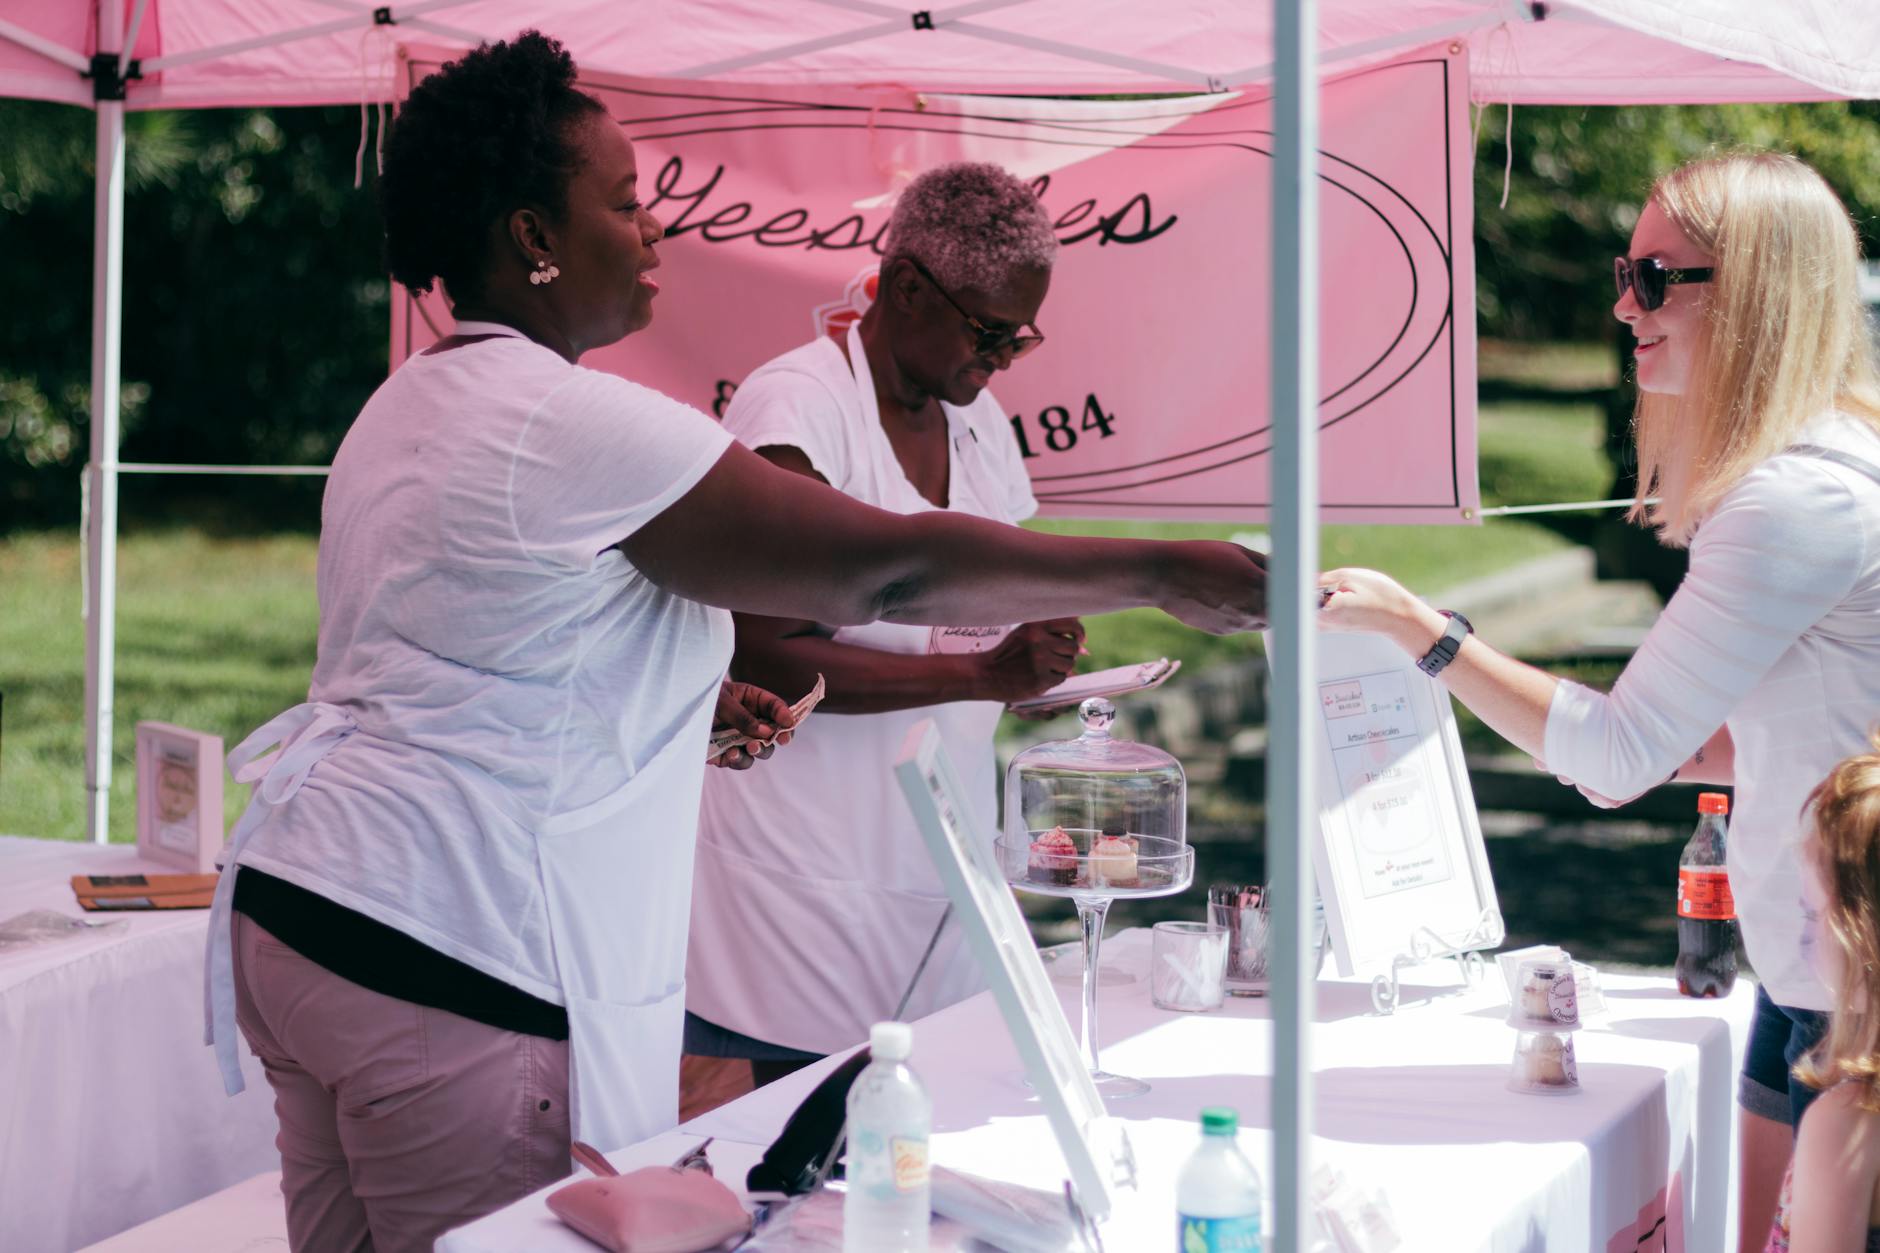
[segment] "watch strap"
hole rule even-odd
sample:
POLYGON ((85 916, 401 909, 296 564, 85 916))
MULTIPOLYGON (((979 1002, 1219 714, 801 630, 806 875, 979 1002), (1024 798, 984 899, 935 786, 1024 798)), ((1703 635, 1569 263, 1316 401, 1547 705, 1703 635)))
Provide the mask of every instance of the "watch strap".
POLYGON ((1451 663, 1459 652, 1464 638, 1473 631, 1467 617, 1452 611, 1440 611, 1447 620, 1445 630, 1429 651, 1416 661, 1416 665, 1426 676, 1435 677, 1451 663))

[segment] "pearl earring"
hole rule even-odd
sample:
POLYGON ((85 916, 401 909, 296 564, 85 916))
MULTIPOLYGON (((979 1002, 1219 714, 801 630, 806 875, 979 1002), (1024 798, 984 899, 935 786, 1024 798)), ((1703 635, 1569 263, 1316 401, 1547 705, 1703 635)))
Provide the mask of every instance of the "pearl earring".
POLYGON ((529 281, 534 285, 546 285, 560 276, 560 269, 548 261, 538 259, 537 263, 538 269, 529 273, 529 281))

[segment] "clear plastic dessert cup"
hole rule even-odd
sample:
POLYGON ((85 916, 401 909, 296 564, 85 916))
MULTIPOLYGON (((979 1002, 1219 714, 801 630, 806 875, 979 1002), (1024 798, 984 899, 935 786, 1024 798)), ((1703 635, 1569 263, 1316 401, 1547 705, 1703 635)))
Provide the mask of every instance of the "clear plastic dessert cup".
POLYGON ((1580 1027, 1580 1011, 1574 967, 1570 959, 1539 958, 1521 962, 1516 978, 1507 1020, 1508 1024, 1524 1032, 1571 1032, 1580 1027))
POLYGON ((1580 1091, 1573 1035, 1551 1031, 1525 1032, 1518 1033, 1507 1086, 1512 1091, 1525 1094, 1560 1095, 1580 1091))

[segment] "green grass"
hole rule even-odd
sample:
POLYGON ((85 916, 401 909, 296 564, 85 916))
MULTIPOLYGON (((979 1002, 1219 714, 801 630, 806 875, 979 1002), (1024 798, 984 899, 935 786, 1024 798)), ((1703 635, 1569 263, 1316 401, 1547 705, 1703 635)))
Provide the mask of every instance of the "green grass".
MULTIPOLYGON (((1526 402, 1483 406, 1478 425, 1478 471, 1484 506, 1578 501, 1604 498, 1611 485, 1611 463, 1605 452, 1603 418, 1598 407, 1590 403, 1556 404, 1526 402)), ((1484 531, 1493 528, 1494 519, 1484 523, 1484 531)))
MULTIPOLYGON (((120 547, 118 637, 110 833, 117 842, 135 839, 133 729, 140 720, 166 721, 221 735, 230 747, 267 718, 305 697, 314 653, 317 614, 314 587, 315 541, 306 535, 216 540, 185 529, 142 533, 128 527, 120 547)), ((0 744, 0 833, 82 839, 85 829, 83 692, 85 643, 79 546, 71 534, 36 534, 0 539, 0 588, 5 588, 7 609, 0 621, 0 694, 4 695, 4 740, 0 744)), ((246 802, 246 789, 228 785, 225 808, 231 823, 246 802)))
POLYGON ((1557 391, 1577 391, 1611 387, 1616 383, 1619 358, 1609 343, 1544 343, 1484 339, 1478 342, 1478 377, 1486 383, 1519 385, 1557 391))
MULTIPOLYGON (((112 829, 114 840, 134 839, 132 744, 137 720, 168 721, 221 735, 229 747, 274 714, 304 698, 313 659, 317 616, 314 591, 315 541, 311 536, 213 537, 190 529, 155 529, 127 523, 120 551, 112 829)), ((0 832, 81 839, 84 832, 83 622, 78 544, 70 532, 0 537, 0 698, 0 832)), ((1588 499, 1604 494, 1609 480, 1598 411, 1589 403, 1484 405, 1479 425, 1485 503, 1588 499)), ((1325 527, 1320 538, 1323 565, 1367 565, 1385 570, 1424 594, 1564 548, 1568 541, 1530 519, 1505 519, 1473 527, 1325 527)), ((1133 611, 1090 620, 1088 669, 1167 655, 1195 670, 1259 647, 1257 637, 1218 638, 1193 632, 1154 611, 1133 611)), ((1040 530, 1130 537, 1223 538, 1257 527, 1182 523, 1040 522, 1040 530)), ((1542 352, 1590 371, 1592 354, 1567 348, 1542 352)), ((245 802, 246 789, 229 786, 226 807, 231 823, 245 802)))

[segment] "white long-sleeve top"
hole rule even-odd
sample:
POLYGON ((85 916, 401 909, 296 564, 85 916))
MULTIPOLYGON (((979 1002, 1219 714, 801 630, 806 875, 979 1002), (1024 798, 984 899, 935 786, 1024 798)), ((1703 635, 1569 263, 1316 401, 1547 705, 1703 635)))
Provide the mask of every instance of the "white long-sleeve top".
MULTIPOLYGON (((1807 795, 1837 761, 1866 749, 1870 729, 1880 722, 1880 482, 1835 460, 1788 451, 1760 464, 1726 495, 1692 538, 1689 573, 1608 695, 1565 680, 1556 686, 1545 728, 1544 757, 1552 771, 1608 796, 1632 796, 1660 783, 1726 723, 1735 747, 1735 809, 1729 832, 1729 877, 1750 960, 1773 999, 1786 1007, 1831 1010, 1832 996, 1811 972, 1802 950, 1799 810, 1807 795)), ((1812 422, 1797 443, 1835 449, 1880 468, 1880 436, 1858 419, 1830 413, 1812 422)))

